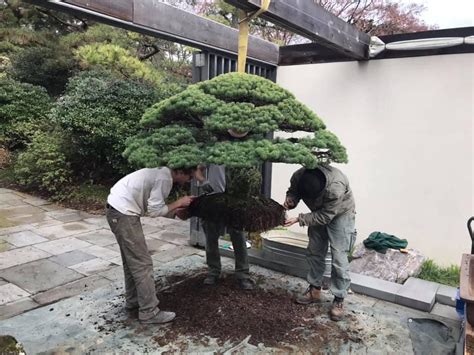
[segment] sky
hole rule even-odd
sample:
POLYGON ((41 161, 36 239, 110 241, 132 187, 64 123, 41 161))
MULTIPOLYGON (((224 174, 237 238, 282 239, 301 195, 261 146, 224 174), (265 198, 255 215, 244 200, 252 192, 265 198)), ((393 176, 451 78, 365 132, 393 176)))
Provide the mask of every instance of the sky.
POLYGON ((413 2, 425 5, 427 9, 422 13, 421 18, 429 25, 438 25, 440 29, 459 27, 465 27, 474 26, 474 0, 402 0, 405 2, 413 2))

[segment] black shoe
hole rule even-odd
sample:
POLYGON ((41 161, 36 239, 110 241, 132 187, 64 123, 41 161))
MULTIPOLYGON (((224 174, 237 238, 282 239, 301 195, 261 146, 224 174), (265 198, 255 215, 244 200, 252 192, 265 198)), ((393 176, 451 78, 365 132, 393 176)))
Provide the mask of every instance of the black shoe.
POLYGON ((219 277, 215 275, 207 275, 203 282, 204 284, 205 285, 212 286, 217 284, 219 279, 219 277))
POLYGON ((252 280, 248 278, 243 278, 245 279, 239 279, 238 282, 240 288, 244 290, 252 290, 255 288, 255 284, 254 284, 253 280, 252 280))

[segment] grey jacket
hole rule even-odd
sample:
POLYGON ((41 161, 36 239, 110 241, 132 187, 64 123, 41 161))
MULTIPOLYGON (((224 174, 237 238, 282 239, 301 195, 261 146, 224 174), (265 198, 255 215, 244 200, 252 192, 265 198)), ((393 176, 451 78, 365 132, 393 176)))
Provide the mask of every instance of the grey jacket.
POLYGON ((326 184, 324 188, 317 198, 306 198, 298 195, 298 183, 306 168, 302 168, 296 171, 291 178, 290 183, 291 184, 287 192, 287 197, 293 200, 296 206, 302 198, 307 207, 313 212, 299 215, 299 222, 301 226, 327 225, 337 216, 344 214, 348 212, 355 212, 355 201, 347 177, 337 168, 325 164, 317 167, 326 177, 326 184))

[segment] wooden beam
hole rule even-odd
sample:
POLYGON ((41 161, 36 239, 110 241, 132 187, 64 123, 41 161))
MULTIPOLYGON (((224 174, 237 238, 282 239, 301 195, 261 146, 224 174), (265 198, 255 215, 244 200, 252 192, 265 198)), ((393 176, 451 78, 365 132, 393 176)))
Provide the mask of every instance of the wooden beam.
MULTIPOLYGON (((237 55, 238 47, 238 30, 229 27, 219 23, 182 10, 156 0, 28 0, 27 1, 36 5, 85 17, 114 26, 175 42, 203 50, 210 50, 237 55)), ((248 58, 263 63, 274 65, 278 64, 279 49, 278 45, 272 43, 253 36, 249 40, 248 58)))
MULTIPOLYGON (((280 47, 280 53, 279 66, 317 63, 340 62, 354 60, 322 46, 316 43, 308 43, 304 44, 283 46, 280 47)), ((370 58, 371 61, 376 60, 411 57, 438 55, 453 54, 474 53, 474 46, 466 44, 462 44, 457 46, 433 49, 411 50, 398 51, 392 50, 387 50, 382 52, 374 58, 370 58)), ((385 43, 432 38, 451 37, 465 37, 474 35, 474 27, 466 27, 464 28, 458 28, 437 30, 381 36, 379 38, 385 43)))
MULTIPOLYGON (((368 59, 368 51, 370 40, 370 36, 363 32, 329 12, 312 0, 272 0, 268 10, 259 16, 264 19, 276 24, 284 28, 301 35, 326 47, 354 59, 361 60, 368 59)), ((260 7, 261 0, 225 0, 226 2, 243 10, 251 13, 260 7)))

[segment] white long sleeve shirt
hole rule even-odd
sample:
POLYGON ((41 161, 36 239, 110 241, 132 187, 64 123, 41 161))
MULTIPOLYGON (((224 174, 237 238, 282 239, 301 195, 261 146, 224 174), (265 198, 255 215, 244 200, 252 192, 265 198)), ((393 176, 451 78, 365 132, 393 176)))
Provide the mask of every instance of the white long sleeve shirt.
POLYGON ((161 168, 147 168, 136 171, 124 177, 113 186, 107 199, 108 204, 120 212, 127 215, 132 215, 143 216, 147 214, 152 217, 163 216, 168 213, 168 207, 165 202, 172 188, 173 182, 171 170, 165 166, 161 168))

